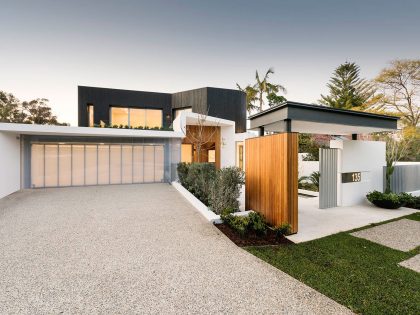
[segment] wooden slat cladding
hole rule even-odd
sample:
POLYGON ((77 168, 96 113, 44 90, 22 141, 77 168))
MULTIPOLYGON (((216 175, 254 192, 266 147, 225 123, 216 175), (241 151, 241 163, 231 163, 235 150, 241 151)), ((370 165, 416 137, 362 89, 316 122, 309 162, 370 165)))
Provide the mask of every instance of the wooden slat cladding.
POLYGON ((267 136, 247 139, 245 147, 246 157, 246 209, 260 212, 270 224, 277 226, 285 222, 291 224, 293 233, 296 233, 298 229, 298 186, 297 182, 298 172, 298 137, 297 133, 283 133, 267 136))

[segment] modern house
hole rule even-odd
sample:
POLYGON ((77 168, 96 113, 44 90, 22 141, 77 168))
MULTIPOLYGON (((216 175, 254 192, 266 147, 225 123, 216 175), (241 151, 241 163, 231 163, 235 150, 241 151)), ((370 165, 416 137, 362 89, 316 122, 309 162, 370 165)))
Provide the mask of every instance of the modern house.
POLYGON ((258 131, 260 136, 255 138, 246 131, 246 96, 242 91, 207 87, 173 94, 86 87, 78 87, 78 127, 0 123, 0 175, 0 198, 20 189, 30 188, 168 182, 176 180, 176 167, 179 162, 213 162, 217 168, 236 165, 246 171, 246 189, 245 208, 263 213, 270 224, 277 225, 286 222, 291 223, 293 233, 298 230, 298 133, 328 134, 334 136, 329 147, 320 150, 320 183, 319 208, 333 208, 339 206, 350 206, 364 202, 367 191, 383 189, 383 168, 385 164, 385 146, 383 142, 363 141, 357 140, 357 134, 396 130, 398 118, 394 117, 292 102, 285 102, 249 117, 251 130, 258 131), (352 136, 352 140, 341 136, 352 136))
POLYGON ((215 163, 216 167, 239 164, 243 168, 243 144, 246 121, 245 94, 241 91, 208 87, 174 94, 111 89, 80 86, 78 90, 78 127, 0 123, 0 146, 2 153, 0 160, 0 171, 2 178, 0 185, 0 198, 22 188, 30 188, 162 182, 172 182, 176 176, 176 165, 181 161, 191 162, 195 161, 215 163), (195 138, 189 136, 198 128, 207 133, 205 141, 201 146, 200 156, 197 155, 195 138), (237 145, 239 157, 235 157, 235 142, 241 140, 237 145))

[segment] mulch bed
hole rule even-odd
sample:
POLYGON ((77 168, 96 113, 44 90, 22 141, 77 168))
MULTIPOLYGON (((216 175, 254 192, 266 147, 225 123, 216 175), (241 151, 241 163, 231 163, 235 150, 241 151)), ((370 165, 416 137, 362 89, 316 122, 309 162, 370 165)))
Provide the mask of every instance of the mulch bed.
POLYGON ((279 245, 283 245, 292 244, 294 243, 284 237, 279 238, 281 239, 276 239, 275 232, 269 229, 267 230, 267 234, 264 236, 258 236, 254 234, 256 233, 251 233, 247 236, 241 237, 237 232, 232 229, 226 224, 222 223, 223 224, 215 224, 216 227, 223 233, 234 243, 239 247, 254 246, 279 245))

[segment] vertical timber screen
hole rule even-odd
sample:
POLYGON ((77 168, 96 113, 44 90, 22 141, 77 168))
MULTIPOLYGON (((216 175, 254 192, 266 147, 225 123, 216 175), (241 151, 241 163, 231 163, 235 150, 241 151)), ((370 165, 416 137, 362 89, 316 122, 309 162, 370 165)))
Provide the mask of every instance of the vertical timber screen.
POLYGON ((262 214, 270 224, 276 226, 286 222, 291 225, 293 234, 298 231, 298 133, 282 133, 273 135, 254 138, 246 139, 245 151, 246 155, 246 209, 256 211, 262 214))

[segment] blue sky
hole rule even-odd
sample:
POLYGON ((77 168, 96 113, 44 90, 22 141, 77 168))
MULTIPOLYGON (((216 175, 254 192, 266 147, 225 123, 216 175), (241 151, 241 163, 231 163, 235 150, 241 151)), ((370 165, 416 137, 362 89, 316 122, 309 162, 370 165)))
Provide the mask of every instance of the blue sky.
POLYGON ((77 125, 77 85, 83 85, 151 91, 173 92, 205 86, 235 88, 236 82, 243 85, 252 81, 256 68, 262 73, 272 65, 276 72, 272 80, 285 86, 288 91, 286 97, 292 101, 315 102, 321 93, 326 93, 326 84, 335 67, 346 60, 360 64, 363 77, 372 78, 393 58, 420 58, 420 1, 355 0, 349 1, 334 0, 256 1, 237 0, 187 1, 174 0, 170 1, 86 1, 6 1, 0 0, 0 89, 13 93, 23 101, 39 97, 49 98, 54 111, 62 121, 77 125))

